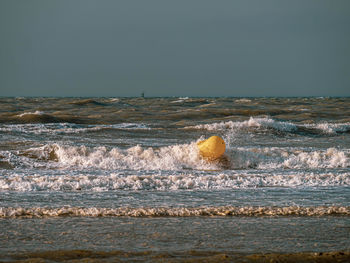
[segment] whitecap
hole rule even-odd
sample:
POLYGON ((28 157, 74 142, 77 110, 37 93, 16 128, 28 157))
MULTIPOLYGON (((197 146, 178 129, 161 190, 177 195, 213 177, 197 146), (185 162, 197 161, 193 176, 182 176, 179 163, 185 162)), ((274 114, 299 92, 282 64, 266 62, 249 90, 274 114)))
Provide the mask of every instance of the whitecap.
POLYGON ((28 115, 44 115, 45 113, 41 111, 38 111, 38 110, 34 112, 25 112, 21 114, 20 114, 16 116, 22 117, 28 115))

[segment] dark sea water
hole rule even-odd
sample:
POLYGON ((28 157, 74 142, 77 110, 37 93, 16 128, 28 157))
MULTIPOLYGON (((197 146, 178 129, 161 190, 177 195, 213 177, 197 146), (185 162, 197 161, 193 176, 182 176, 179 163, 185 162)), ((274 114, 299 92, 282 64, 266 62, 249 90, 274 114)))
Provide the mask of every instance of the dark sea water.
POLYGON ((0 98, 0 261, 37 258, 49 261, 57 261, 87 258, 98 261, 172 261, 209 259, 216 263, 223 260, 250 261, 252 255, 267 253, 286 254, 350 251, 350 98, 187 98, 0 98), (222 136, 227 146, 224 160, 209 162, 199 155, 196 143, 212 135, 222 136))

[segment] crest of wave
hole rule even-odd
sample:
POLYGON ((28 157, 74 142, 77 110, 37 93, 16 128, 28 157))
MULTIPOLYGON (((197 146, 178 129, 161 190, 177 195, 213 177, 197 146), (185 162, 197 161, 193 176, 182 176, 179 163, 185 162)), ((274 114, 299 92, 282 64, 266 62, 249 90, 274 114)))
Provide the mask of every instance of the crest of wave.
MULTIPOLYGON (((193 169, 215 169, 222 168, 219 163, 211 163, 206 161, 199 156, 198 149, 195 143, 190 144, 176 145, 158 148, 146 148, 138 145, 124 150, 118 148, 108 149, 105 147, 99 147, 91 148, 84 146, 79 147, 54 145, 55 153, 60 164, 68 166, 75 166, 87 168, 94 167, 105 169, 164 170, 178 170, 186 168, 193 169)), ((250 168, 266 169, 267 168, 286 168, 290 169, 301 168, 345 168, 350 166, 349 152, 334 148, 320 150, 306 149, 302 150, 283 148, 266 147, 249 149, 245 148, 237 148, 233 149, 229 147, 226 154, 230 164, 226 169, 239 168, 243 169, 250 168)))
POLYGON ((107 169, 160 170, 177 170, 186 168, 195 169, 212 169, 216 167, 215 164, 211 164, 200 158, 197 147, 195 142, 190 144, 174 145, 157 148, 146 148, 138 145, 124 150, 119 148, 115 148, 109 149, 105 147, 70 146, 55 144, 34 149, 39 157, 47 156, 48 159, 55 160, 61 165, 65 167, 70 167, 75 166, 81 168, 98 168, 107 169))
POLYGON ((345 168, 350 166, 349 158, 348 153, 342 151, 335 148, 329 148, 323 151, 301 152, 291 153, 284 161, 282 166, 286 168, 302 168, 306 167, 311 168, 336 168, 340 167, 345 168))
POLYGON ((68 173, 64 175, 44 175, 36 174, 28 176, 27 174, 13 174, 4 178, 0 178, 0 191, 18 191, 22 192, 29 191, 87 191, 98 192, 118 190, 154 190, 161 191, 168 190, 172 191, 194 189, 192 190, 225 189, 244 189, 262 187, 287 187, 332 186, 350 186, 350 173, 346 172, 336 173, 329 172, 323 173, 315 173, 310 171, 306 174, 303 172, 287 172, 248 173, 231 171, 227 171, 219 174, 210 175, 205 175, 201 173, 170 173, 162 174, 158 172, 147 175, 134 174, 136 175, 126 175, 122 172, 107 174, 74 174, 68 173))
POLYGON ((293 169, 306 168, 310 169, 327 168, 345 168, 350 167, 350 152, 345 149, 330 148, 322 150, 308 149, 309 148, 302 149, 271 147, 255 147, 251 148, 241 147, 232 148, 229 144, 226 150, 226 158, 224 162, 208 162, 200 157, 196 143, 189 144, 173 145, 159 148, 143 147, 138 145, 127 149, 100 147, 73 146, 53 144, 31 149, 25 155, 42 161, 55 161, 55 163, 50 162, 50 165, 58 166, 64 168, 68 168, 72 167, 83 168, 118 169, 145 170, 171 170, 194 169, 202 170, 233 169, 245 169, 249 168, 262 169, 271 169, 282 168, 293 169))
POLYGON ((258 118, 250 117, 250 119, 245 121, 230 121, 198 125, 185 127, 185 129, 202 129, 212 131, 243 129, 255 128, 256 129, 262 128, 267 129, 273 129, 277 131, 286 132, 294 132, 301 128, 302 129, 312 129, 324 134, 332 134, 350 132, 350 122, 340 123, 326 123, 328 122, 309 124, 295 124, 290 122, 278 121, 268 117, 262 118, 258 118))
POLYGON ((327 134, 331 134, 347 132, 350 131, 350 123, 348 122, 344 123, 320 123, 312 125, 306 125, 306 127, 309 127, 318 129, 327 134))
POLYGON ((270 118, 264 117, 266 118, 256 118, 250 117, 250 119, 245 121, 236 121, 238 122, 231 121, 216 123, 206 124, 202 124, 194 126, 186 127, 188 129, 205 129, 210 131, 230 129, 256 128, 261 128, 259 127, 267 128, 271 128, 277 130, 284 131, 288 132, 297 130, 297 126, 295 124, 288 122, 283 122, 274 120, 270 118))
POLYGON ((293 169, 306 168, 310 169, 323 168, 343 168, 350 167, 350 153, 346 150, 342 150, 334 148, 330 148, 323 150, 301 149, 271 147, 245 148, 239 147, 234 149, 228 149, 227 156, 229 156, 231 168, 247 168, 270 169, 282 168, 293 169))

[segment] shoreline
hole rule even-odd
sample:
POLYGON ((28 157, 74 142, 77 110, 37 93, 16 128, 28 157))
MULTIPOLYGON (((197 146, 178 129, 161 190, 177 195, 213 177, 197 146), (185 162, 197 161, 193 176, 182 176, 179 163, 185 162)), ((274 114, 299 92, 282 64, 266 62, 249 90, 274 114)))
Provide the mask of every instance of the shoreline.
POLYGON ((163 252, 149 251, 137 252, 115 251, 108 251, 76 250, 55 250, 51 251, 33 252, 18 254, 14 253, 10 254, 5 257, 1 256, 0 262, 75 262, 158 262, 246 262, 295 262, 350 262, 350 251, 309 252, 285 253, 270 253, 246 254, 230 252, 208 251, 197 251, 193 250, 180 252, 163 252))

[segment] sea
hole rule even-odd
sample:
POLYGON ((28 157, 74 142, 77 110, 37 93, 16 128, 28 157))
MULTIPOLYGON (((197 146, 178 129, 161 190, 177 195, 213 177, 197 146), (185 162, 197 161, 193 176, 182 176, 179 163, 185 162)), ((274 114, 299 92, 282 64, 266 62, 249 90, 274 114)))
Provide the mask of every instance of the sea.
POLYGON ((343 263, 350 259, 350 98, 309 97, 305 98, 235 98, 231 97, 209 98, 190 97, 120 98, 116 97, 92 98, 0 97, 0 262, 74 262, 82 260, 86 262, 260 262, 264 260, 298 257, 313 260, 317 257, 336 257, 343 263), (225 159, 209 160, 201 157, 196 143, 213 135, 222 136, 226 145, 225 159))

